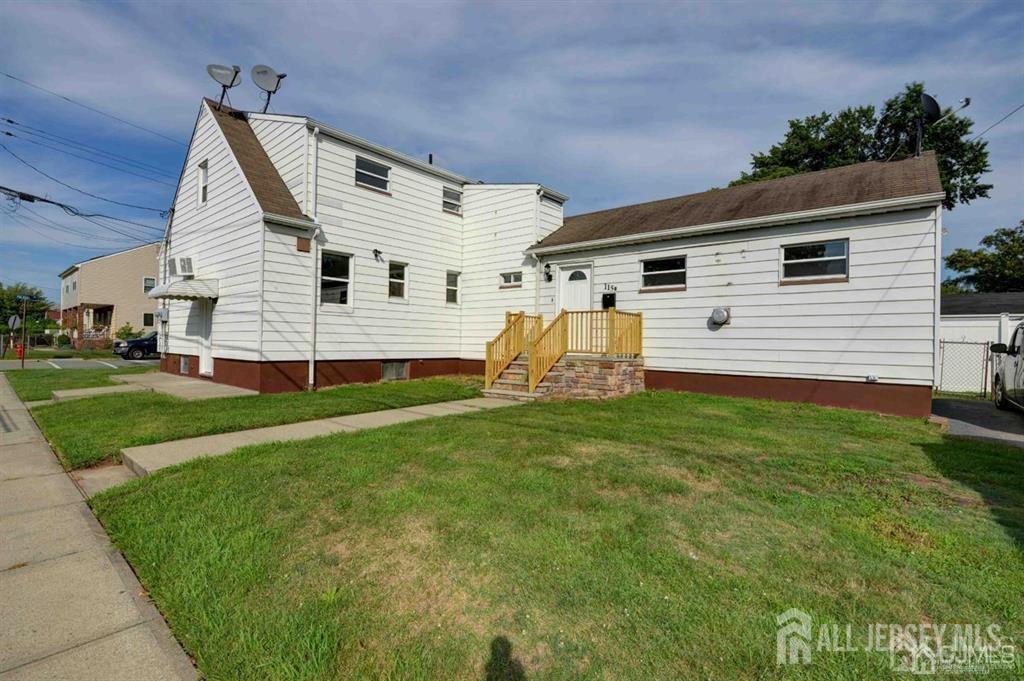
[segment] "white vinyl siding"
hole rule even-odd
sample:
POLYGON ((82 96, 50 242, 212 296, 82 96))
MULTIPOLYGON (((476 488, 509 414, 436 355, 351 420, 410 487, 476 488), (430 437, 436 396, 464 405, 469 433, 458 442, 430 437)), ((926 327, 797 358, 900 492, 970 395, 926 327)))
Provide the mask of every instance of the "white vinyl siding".
MULTIPOLYGON (((210 191, 206 204, 199 210, 199 182, 182 182, 177 196, 170 236, 170 250, 160 249, 160 281, 166 281, 165 257, 191 257, 197 278, 218 279, 220 296, 213 313, 213 357, 249 360, 258 360, 259 324, 261 300, 260 271, 261 213, 216 123, 203 103, 185 166, 195 169, 200 161, 207 160, 210 191)), ((164 351, 178 354, 199 355, 198 338, 201 319, 198 301, 169 301, 168 343, 164 351)))
POLYGON ((278 116, 265 116, 257 114, 250 117, 250 125, 271 161, 300 207, 304 207, 306 199, 306 180, 305 167, 307 163, 307 128, 304 119, 278 116))
MULTIPOLYGON (((934 210, 921 210, 776 227, 546 257, 552 264, 593 261, 593 281, 598 291, 607 285, 617 287, 617 308, 626 311, 643 311, 645 368, 653 370, 866 381, 868 374, 878 375, 881 382, 932 385, 934 356, 936 219, 934 210), (827 283, 805 286, 779 286, 780 249, 785 245, 849 240, 849 283, 827 283), (683 253, 687 256, 687 292, 684 296, 640 294, 638 272, 641 261, 683 253), (715 307, 731 307, 731 324, 725 328, 709 329, 708 318, 715 307)), ((555 283, 541 285, 541 311, 547 319, 554 313, 555 283)))
MULTIPOLYGON (((390 165, 390 197, 355 185, 356 156, 365 156, 364 150, 322 133, 315 154, 311 148, 307 158, 319 157, 316 192, 317 217, 323 229, 319 249, 351 255, 350 305, 318 305, 316 357, 329 360, 459 358, 460 308, 446 303, 446 272, 462 270, 462 217, 438 209, 438 202, 445 180, 395 162, 390 165), (406 305, 389 297, 389 261, 406 263, 406 305), (379 258, 374 256, 374 248, 383 252, 379 258)), ((295 240, 299 230, 273 226, 266 229, 263 355, 266 361, 304 360, 309 358, 311 286, 315 285, 319 299, 319 273, 311 272, 313 260, 310 253, 297 252, 295 240)))

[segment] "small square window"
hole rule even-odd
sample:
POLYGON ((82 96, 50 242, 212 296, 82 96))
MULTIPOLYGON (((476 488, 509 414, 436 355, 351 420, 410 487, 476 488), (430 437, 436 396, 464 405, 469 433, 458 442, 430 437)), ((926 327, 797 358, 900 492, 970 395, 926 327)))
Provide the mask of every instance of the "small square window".
POLYGON ((447 272, 446 285, 446 303, 458 304, 459 300, 459 283, 460 273, 451 271, 447 272))
POLYGON ((321 304, 334 304, 347 305, 350 301, 349 289, 351 276, 351 257, 344 254, 322 251, 321 256, 321 269, 320 286, 321 304))
POLYGON ((406 298, 406 275, 407 265, 399 262, 389 261, 389 298, 406 298))
POLYGON ((154 324, 154 313, 144 313, 143 318, 143 327, 152 327, 154 324))
POLYGON ((355 180, 356 184, 386 192, 390 190, 390 169, 389 167, 366 158, 357 156, 356 161, 355 180))
POLYGON ((155 287, 156 279, 151 277, 144 277, 144 293, 147 293, 155 287))
POLYGON ((444 210, 453 213, 461 215, 462 205, 462 192, 455 189, 443 187, 443 198, 442 205, 444 210))
POLYGON ((790 282, 844 281, 848 276, 848 241, 843 240, 800 244, 782 247, 782 282, 790 282))
POLYGON ((513 272, 500 273, 500 288, 520 288, 522 285, 522 271, 517 271, 513 272))

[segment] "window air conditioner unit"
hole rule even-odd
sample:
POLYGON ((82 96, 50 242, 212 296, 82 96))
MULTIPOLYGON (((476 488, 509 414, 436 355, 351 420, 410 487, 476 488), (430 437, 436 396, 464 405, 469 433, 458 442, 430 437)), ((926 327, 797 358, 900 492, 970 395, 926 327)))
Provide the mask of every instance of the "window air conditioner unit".
POLYGON ((177 276, 178 272, 177 271, 177 263, 175 258, 170 258, 167 263, 168 267, 168 272, 169 276, 177 276))

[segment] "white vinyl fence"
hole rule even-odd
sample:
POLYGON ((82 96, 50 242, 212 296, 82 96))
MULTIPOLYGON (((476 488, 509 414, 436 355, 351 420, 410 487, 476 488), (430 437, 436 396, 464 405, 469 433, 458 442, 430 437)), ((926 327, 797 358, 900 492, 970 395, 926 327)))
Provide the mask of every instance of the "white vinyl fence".
POLYGON ((991 315, 978 315, 943 316, 940 321, 939 359, 936 391, 971 394, 987 396, 991 390, 992 369, 989 345, 996 342, 1007 342, 1009 330, 1020 321, 1021 315, 991 315))

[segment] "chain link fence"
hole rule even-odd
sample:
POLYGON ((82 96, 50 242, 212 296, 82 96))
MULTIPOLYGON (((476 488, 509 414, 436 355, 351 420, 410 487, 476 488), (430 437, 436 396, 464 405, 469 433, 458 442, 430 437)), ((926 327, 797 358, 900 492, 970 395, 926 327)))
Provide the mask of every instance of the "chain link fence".
POLYGON ((939 340, 939 378, 936 389, 941 392, 987 397, 989 393, 991 358, 988 342, 975 342, 939 340))

